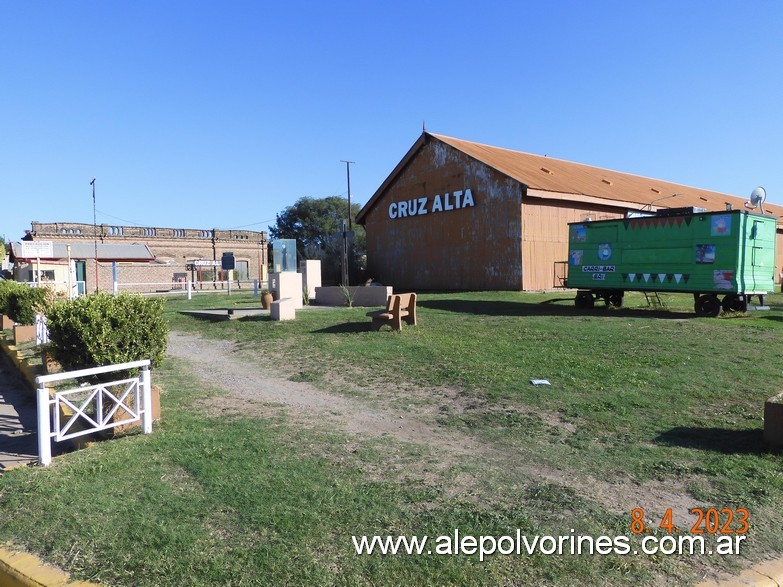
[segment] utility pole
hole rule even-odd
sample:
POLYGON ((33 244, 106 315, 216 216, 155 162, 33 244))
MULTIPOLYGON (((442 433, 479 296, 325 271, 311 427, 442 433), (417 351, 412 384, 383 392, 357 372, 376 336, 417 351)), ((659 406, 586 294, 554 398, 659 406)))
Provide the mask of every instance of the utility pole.
POLYGON ((341 227, 343 238, 343 250, 342 259, 343 269, 342 273, 343 279, 343 283, 346 287, 350 285, 349 272, 349 259, 352 255, 349 255, 349 242, 350 234, 352 231, 352 221, 350 179, 350 164, 355 163, 351 161, 340 160, 346 164, 348 193, 348 227, 347 232, 344 222, 341 227))
POLYGON ((355 164, 355 162, 342 160, 340 161, 346 163, 347 178, 347 182, 348 214, 348 230, 351 231, 352 229, 351 195, 350 180, 350 164, 355 164))
POLYGON ((98 255, 98 249, 97 240, 98 236, 97 229, 96 198, 95 189, 95 184, 96 178, 94 177, 90 183, 92 187, 93 210, 94 214, 94 249, 95 265, 96 293, 98 293, 99 289, 98 255))

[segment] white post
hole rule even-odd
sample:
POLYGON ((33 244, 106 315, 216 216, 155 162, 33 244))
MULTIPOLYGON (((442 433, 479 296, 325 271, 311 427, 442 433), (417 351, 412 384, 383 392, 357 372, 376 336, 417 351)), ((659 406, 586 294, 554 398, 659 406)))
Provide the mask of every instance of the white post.
POLYGON ((119 284, 117 280, 115 279, 113 282, 113 295, 117 296, 119 291, 119 284))
POLYGON ((49 342, 45 315, 36 312, 35 317, 36 343, 36 347, 49 342))
POLYGON ((142 402, 143 410, 142 421, 143 431, 146 435, 152 433, 152 424, 153 420, 151 392, 151 375, 148 367, 144 366, 141 371, 140 383, 142 388, 142 402))
POLYGON ((187 299, 190 300, 192 299, 192 282, 191 280, 187 280, 187 299))
POLYGON ((43 467, 49 466, 52 460, 51 451, 51 441, 49 397, 48 390, 44 383, 40 383, 37 392, 38 442, 39 462, 43 467))
POLYGON ((65 247, 67 248, 68 266, 68 281, 67 285, 68 289, 68 300, 73 298, 72 282, 71 265, 71 245, 69 244, 65 247))

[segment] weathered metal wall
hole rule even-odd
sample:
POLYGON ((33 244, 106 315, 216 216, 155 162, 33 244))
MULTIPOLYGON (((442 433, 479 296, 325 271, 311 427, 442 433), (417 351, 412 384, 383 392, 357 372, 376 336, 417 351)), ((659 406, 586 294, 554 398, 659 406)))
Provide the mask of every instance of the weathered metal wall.
POLYGON ((560 200, 556 201, 525 197, 523 201, 522 209, 523 213, 522 243, 523 289, 527 291, 551 289, 560 285, 555 279, 555 263, 568 260, 568 223, 583 221, 589 217, 592 221, 619 218, 623 217, 623 212, 615 208, 560 200))
POLYGON ((366 216, 368 266, 371 277, 398 290, 410 289, 475 290, 518 290, 522 288, 521 213, 521 184, 435 139, 430 138, 389 186, 366 216))

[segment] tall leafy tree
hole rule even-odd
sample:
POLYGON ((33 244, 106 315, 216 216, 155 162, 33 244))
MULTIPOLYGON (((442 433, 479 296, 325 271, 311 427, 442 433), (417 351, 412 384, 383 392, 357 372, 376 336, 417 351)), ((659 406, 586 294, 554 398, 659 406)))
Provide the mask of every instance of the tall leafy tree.
MULTIPOLYGON (((277 215, 275 225, 269 227, 270 236, 274 239, 296 239, 301 253, 315 249, 326 249, 334 239, 334 235, 340 233, 340 221, 348 219, 348 205, 345 199, 335 196, 322 198, 303 197, 277 215)), ((355 233, 354 246, 363 252, 365 247, 365 237, 364 228, 354 223, 352 227, 355 233)), ((359 205, 354 203, 351 207, 351 216, 353 220, 360 210, 359 205)))

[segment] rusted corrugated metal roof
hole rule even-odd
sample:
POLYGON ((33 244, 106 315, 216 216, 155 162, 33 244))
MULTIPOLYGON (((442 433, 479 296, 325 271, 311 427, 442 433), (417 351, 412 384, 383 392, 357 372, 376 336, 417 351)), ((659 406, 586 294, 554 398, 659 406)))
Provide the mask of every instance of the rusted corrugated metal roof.
MULTIPOLYGON (((500 148, 440 135, 425 132, 357 216, 357 222, 361 222, 366 214, 382 194, 386 187, 430 137, 442 142, 478 160, 527 186, 530 196, 578 201, 583 198, 596 198, 625 207, 629 204, 638 204, 639 208, 650 206, 657 208, 697 206, 712 210, 723 210, 728 202, 736 209, 741 209, 748 198, 740 197, 645 177, 527 153, 500 148)), ((764 204, 767 213, 778 217, 779 226, 783 215, 783 206, 764 204)))

